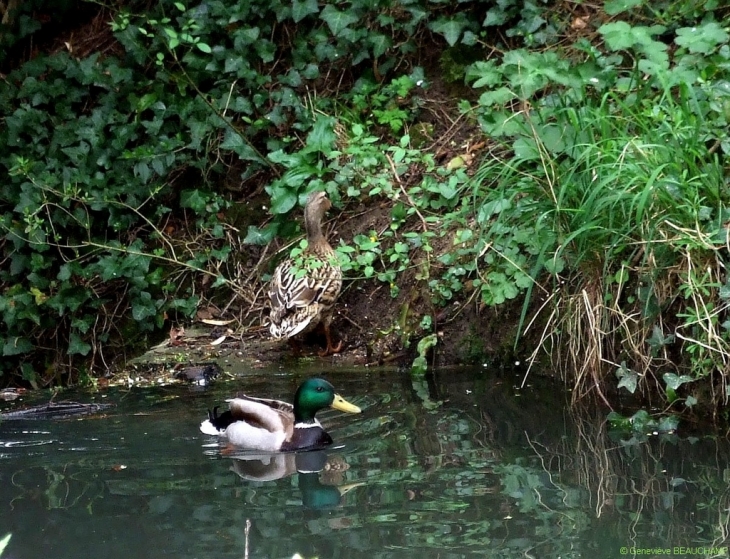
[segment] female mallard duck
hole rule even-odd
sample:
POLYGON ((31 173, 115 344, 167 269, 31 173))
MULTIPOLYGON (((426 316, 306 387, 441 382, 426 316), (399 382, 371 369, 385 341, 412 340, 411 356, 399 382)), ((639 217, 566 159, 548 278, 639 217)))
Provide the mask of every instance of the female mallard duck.
POLYGON ((323 379, 313 378, 303 382, 296 391, 293 405, 282 401, 242 396, 228 400, 230 410, 218 415, 216 406, 212 412, 208 412, 209 418, 201 423, 200 429, 203 433, 225 437, 231 444, 244 448, 271 452, 321 449, 332 443, 332 439, 314 416, 318 411, 327 407, 350 413, 360 413, 361 409, 336 394, 332 385, 323 379))
POLYGON ((293 259, 289 258, 278 265, 271 279, 269 295, 271 301, 270 332, 274 338, 288 338, 311 331, 320 323, 324 326, 327 347, 320 355, 324 356, 341 351, 342 341, 334 347, 331 336, 330 327, 334 303, 339 295, 342 285, 342 272, 337 264, 334 251, 322 233, 322 220, 325 214, 332 206, 324 191, 310 193, 304 210, 305 226, 307 237, 307 247, 302 255, 302 261, 297 264, 293 259))

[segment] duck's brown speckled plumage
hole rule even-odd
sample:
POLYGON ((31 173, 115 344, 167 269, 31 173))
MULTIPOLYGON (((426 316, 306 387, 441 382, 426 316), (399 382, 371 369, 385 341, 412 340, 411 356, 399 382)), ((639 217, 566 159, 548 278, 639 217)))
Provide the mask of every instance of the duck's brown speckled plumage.
POLYGON ((342 272, 337 264, 334 251, 322 233, 322 219, 332 205, 324 192, 314 192, 308 198, 304 213, 308 245, 302 256, 299 266, 291 259, 284 260, 275 270, 270 285, 269 296, 271 301, 270 332, 274 338, 288 338, 311 331, 321 322, 324 328, 328 346, 322 355, 335 353, 341 349, 341 343, 334 347, 331 339, 330 326, 332 319, 333 307, 339 295, 342 285, 342 272))

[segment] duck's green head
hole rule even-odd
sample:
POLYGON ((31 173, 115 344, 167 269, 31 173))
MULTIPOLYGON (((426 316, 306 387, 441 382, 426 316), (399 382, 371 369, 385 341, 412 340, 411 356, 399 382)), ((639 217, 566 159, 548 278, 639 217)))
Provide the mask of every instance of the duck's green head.
POLYGON ((312 422, 317 412, 324 408, 330 407, 344 412, 353 413, 361 413, 360 408, 348 402, 336 393, 334 387, 328 382, 319 378, 314 378, 304 381, 299 387, 294 398, 295 422, 312 422))

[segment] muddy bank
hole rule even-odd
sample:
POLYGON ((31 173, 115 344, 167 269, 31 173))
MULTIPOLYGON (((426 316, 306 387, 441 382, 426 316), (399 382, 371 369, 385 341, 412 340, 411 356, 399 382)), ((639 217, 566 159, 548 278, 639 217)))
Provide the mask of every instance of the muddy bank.
POLYGON ((439 343, 426 355, 430 364, 439 367, 459 365, 509 362, 520 358, 512 351, 521 309, 510 304, 511 313, 505 309, 481 308, 476 304, 453 303, 444 309, 434 309, 415 284, 403 287, 398 298, 392 299, 386 286, 369 281, 350 284, 339 300, 333 323, 333 334, 344 343, 339 353, 324 357, 318 356, 326 341, 320 329, 310 334, 296 347, 285 341, 272 340, 263 326, 239 328, 232 324, 222 327, 199 322, 173 327, 168 338, 131 361, 126 369, 117 373, 129 378, 138 375, 135 382, 172 380, 192 364, 217 363, 222 371, 291 366, 305 362, 310 364, 320 362, 329 366, 359 367, 382 366, 410 367, 417 354, 417 342, 427 333, 418 326, 426 313, 432 316, 439 343))

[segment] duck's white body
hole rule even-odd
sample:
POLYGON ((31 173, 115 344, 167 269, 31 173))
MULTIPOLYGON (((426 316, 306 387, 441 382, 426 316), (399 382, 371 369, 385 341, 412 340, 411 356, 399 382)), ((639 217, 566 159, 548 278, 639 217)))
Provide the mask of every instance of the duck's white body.
POLYGON ((309 422, 295 423, 293 405, 282 401, 244 396, 227 400, 229 411, 218 417, 214 414, 200 424, 200 429, 204 434, 222 437, 232 444, 247 449, 273 452, 312 448, 321 448, 333 442, 316 418, 309 422), (227 413, 231 414, 221 422, 217 419, 222 419, 227 413))

